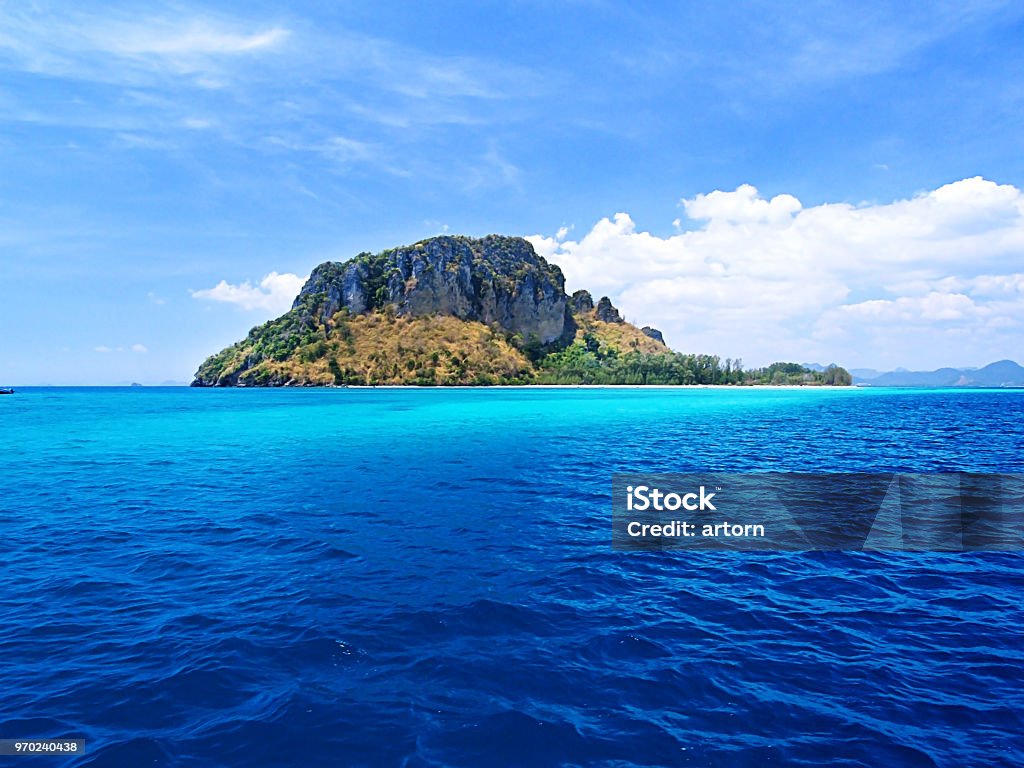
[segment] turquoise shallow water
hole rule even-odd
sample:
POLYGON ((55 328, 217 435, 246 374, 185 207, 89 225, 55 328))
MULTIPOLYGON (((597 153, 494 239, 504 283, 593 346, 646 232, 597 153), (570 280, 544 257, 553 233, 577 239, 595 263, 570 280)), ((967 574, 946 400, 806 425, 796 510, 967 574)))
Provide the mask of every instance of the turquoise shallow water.
POLYGON ((818 765, 1015 765, 1024 763, 1023 557, 1018 554, 702 554, 610 551, 611 477, 614 472, 775 471, 1024 471, 1024 391, 564 390, 209 390, 143 389, 26 389, 0 400, 6 459, 0 474, 0 674, 0 738, 82 735, 90 742, 85 757, 25 760, 76 765, 818 765))

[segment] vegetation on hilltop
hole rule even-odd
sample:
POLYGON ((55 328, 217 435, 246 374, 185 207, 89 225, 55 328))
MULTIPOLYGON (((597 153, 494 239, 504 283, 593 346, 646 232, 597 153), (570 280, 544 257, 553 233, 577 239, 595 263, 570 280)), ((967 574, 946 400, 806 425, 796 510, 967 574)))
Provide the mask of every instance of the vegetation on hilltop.
POLYGON ((228 385, 265 386, 304 385, 481 385, 529 383, 533 378, 533 365, 504 335, 481 323, 443 315, 412 318, 386 311, 350 316, 344 310, 335 316, 329 327, 322 324, 310 333, 307 328, 282 337, 259 332, 272 324, 254 330, 247 339, 208 359, 201 367, 196 378, 228 385))
POLYGON ((762 368, 744 370, 741 361, 712 355, 676 353, 627 323, 606 323, 582 316, 575 340, 563 350, 547 351, 533 339, 524 340, 480 323, 448 316, 406 317, 388 310, 350 316, 343 309, 328 324, 311 324, 308 315, 294 311, 253 330, 246 339, 205 360, 196 377, 212 385, 272 386, 299 385, 479 385, 512 384, 697 385, 849 385, 852 377, 843 368, 831 367, 820 373, 793 363, 778 363, 762 368))
POLYGON ((575 342, 564 351, 551 354, 541 361, 536 382, 552 384, 662 385, 846 385, 853 383, 846 369, 832 367, 822 372, 817 372, 792 363, 776 363, 766 368, 744 370, 741 361, 704 354, 684 354, 668 350, 653 352, 634 349, 624 352, 594 344, 592 339, 575 342))
POLYGON ((591 310, 576 313, 578 328, 574 342, 564 350, 551 352, 539 360, 536 382, 551 384, 663 385, 850 385, 853 378, 844 369, 833 366, 820 373, 793 363, 775 363, 764 368, 744 370, 741 360, 702 354, 684 354, 675 352, 629 323, 621 322, 601 322, 591 310))

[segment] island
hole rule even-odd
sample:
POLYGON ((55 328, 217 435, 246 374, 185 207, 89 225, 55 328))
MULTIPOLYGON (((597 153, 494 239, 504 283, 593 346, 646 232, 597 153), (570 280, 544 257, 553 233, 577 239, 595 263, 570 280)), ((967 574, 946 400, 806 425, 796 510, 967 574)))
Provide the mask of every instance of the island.
POLYGON ((685 354, 669 349, 659 329, 629 323, 606 296, 596 302, 585 289, 567 296, 562 269, 539 256, 527 239, 493 234, 482 238, 441 236, 377 253, 361 253, 346 262, 326 262, 315 268, 287 313, 251 330, 246 338, 209 357, 199 366, 192 387, 264 386, 493 385, 559 384, 566 385, 851 385, 850 373, 836 365, 817 371, 795 363, 778 363, 762 368, 744 369, 742 362, 708 354, 685 354))

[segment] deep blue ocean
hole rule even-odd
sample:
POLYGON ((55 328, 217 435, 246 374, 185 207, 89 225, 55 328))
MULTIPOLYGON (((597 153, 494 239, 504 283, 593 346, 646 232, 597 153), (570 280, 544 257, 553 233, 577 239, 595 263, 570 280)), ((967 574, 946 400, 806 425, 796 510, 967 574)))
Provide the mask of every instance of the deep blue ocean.
POLYGON ((1024 762, 1024 556, 1017 553, 773 553, 612 552, 611 479, 613 472, 1024 471, 1024 391, 603 389, 245 390, 28 388, 0 399, 3 460, 0 475, 0 738, 85 737, 84 756, 0 758, 0 764, 100 766, 812 766, 1020 766, 1024 762))

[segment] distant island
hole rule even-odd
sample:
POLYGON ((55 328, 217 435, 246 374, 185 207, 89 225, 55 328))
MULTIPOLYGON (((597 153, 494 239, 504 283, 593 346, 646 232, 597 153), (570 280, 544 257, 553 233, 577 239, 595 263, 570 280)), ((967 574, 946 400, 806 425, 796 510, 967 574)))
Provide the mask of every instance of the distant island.
POLYGON ((251 330, 247 337, 203 361, 191 386, 497 385, 501 384, 850 385, 853 377, 838 365, 816 370, 794 363, 778 363, 762 368, 744 369, 741 361, 705 354, 684 354, 670 350, 658 329, 627 323, 606 296, 595 302, 585 289, 566 295, 562 270, 539 256, 524 238, 493 235, 478 239, 446 235, 375 254, 363 253, 345 262, 327 262, 315 268, 287 314, 251 330))
POLYGON ((989 388, 1024 387, 1024 367, 1011 360, 1001 360, 976 369, 947 367, 931 371, 917 371, 899 370, 882 373, 877 371, 867 370, 854 371, 854 380, 860 386, 915 387, 984 387, 989 388))

